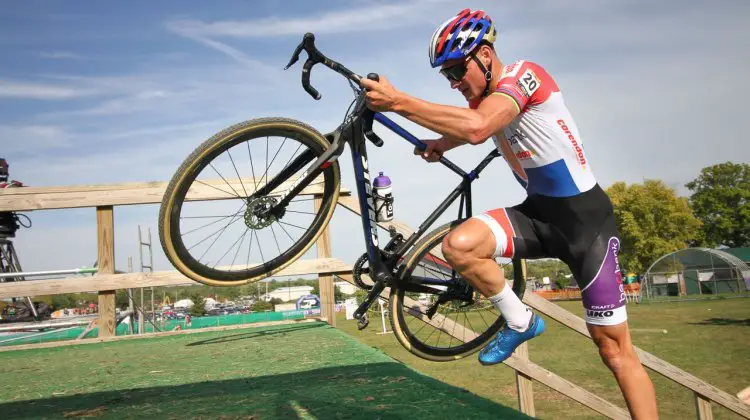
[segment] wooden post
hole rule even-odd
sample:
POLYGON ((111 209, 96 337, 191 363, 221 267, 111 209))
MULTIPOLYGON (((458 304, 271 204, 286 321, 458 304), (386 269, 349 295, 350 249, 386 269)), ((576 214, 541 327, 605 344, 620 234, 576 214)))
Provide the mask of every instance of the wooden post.
POLYGON ((697 418, 699 420, 713 420, 711 404, 710 400, 697 393, 694 393, 695 397, 697 418))
MULTIPOLYGON (((519 408, 521 412, 532 417, 535 417, 535 412, 533 392, 533 379, 517 370, 515 372, 518 396, 519 408)), ((515 354, 520 359, 524 361, 528 361, 528 343, 524 342, 516 349, 515 354)), ((515 279, 526 278, 526 260, 519 260, 514 266, 514 270, 520 270, 520 276, 515 274, 515 279)))
MULTIPOLYGON (((324 275, 319 275, 319 284, 321 304, 321 317, 326 318, 329 325, 336 327, 335 299, 333 277, 330 273, 324 275)), ((328 258, 331 256, 330 235, 328 227, 326 227, 316 243, 317 253, 318 258, 328 258)), ((316 212, 319 210, 323 200, 317 194, 314 199, 314 207, 316 212)))
POLYGON ((683 296, 687 295, 686 285, 685 282, 684 275, 678 272, 677 277, 678 275, 678 280, 679 296, 683 296))
MULTIPOLYGON (((97 274, 114 274, 115 270, 114 263, 114 233, 113 210, 113 206, 101 206, 96 209, 98 244, 98 253, 97 274)), ((98 292, 98 316, 99 338, 114 336, 116 324, 115 319, 115 302, 116 290, 107 290, 98 292)))

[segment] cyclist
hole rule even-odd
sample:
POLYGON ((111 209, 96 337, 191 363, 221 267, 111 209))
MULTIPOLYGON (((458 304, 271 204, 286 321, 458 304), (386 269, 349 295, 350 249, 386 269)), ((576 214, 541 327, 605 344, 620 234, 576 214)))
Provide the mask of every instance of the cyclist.
POLYGON ((496 257, 534 258, 555 257, 567 263, 582 290, 584 314, 588 329, 604 363, 613 372, 633 417, 653 419, 658 416, 653 385, 635 353, 629 332, 621 277, 617 255, 620 247, 612 206, 608 196, 596 182, 577 127, 554 80, 540 65, 523 59, 504 66, 494 50, 496 30, 489 16, 482 11, 466 9, 439 26, 430 39, 429 60, 468 101, 468 108, 439 105, 410 96, 394 88, 384 76, 378 82, 363 79, 369 108, 380 112, 393 111, 416 123, 442 135, 438 140, 425 140, 428 149, 414 152, 428 161, 437 161, 444 152, 462 145, 478 145, 491 138, 528 194, 527 198, 516 206, 492 210, 466 220, 447 235, 441 247, 445 258, 478 291, 490 300, 507 319, 507 325, 479 354, 479 362, 485 365, 497 364, 509 358, 519 344, 543 333, 544 319, 532 312, 506 285, 502 270, 495 261, 496 257))

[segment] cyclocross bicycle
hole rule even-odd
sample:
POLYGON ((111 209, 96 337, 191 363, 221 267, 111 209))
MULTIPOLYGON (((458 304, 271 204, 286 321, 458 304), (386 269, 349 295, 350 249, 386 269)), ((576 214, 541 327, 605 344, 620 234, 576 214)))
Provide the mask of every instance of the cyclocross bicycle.
MULTIPOLYGON (((330 221, 338 200, 340 188, 339 158, 347 143, 351 151, 367 252, 354 265, 353 278, 359 286, 370 291, 355 313, 360 329, 367 325, 367 310, 386 288, 390 288, 389 310, 392 327, 399 342, 416 355, 434 361, 454 360, 469 355, 484 346, 506 322, 490 302, 479 294, 445 262, 440 251, 442 240, 457 223, 471 215, 471 184, 499 153, 494 149, 468 174, 446 158, 440 157, 440 163, 460 177, 460 183, 408 238, 391 229, 389 242, 381 248, 368 169, 366 140, 381 148, 383 141, 372 129, 374 120, 423 151, 425 144, 383 114, 369 110, 365 102, 365 91, 358 85, 361 77, 321 53, 314 44, 314 34, 307 33, 285 69, 296 63, 303 49, 309 56, 303 67, 302 86, 316 100, 321 96, 310 83, 310 73, 314 65, 321 63, 348 79, 356 95, 338 128, 324 135, 303 122, 282 118, 253 119, 227 128, 206 141, 185 160, 174 175, 165 193, 159 215, 160 240, 168 259, 178 270, 191 279, 211 286, 236 286, 265 279, 281 271, 308 251, 330 221), (458 220, 424 233, 456 199, 460 199, 458 220), (201 199, 201 191, 212 191, 224 198, 201 199)), ((525 279, 517 273, 513 291, 521 298, 525 289, 525 279)), ((377 81, 378 76, 372 73, 366 77, 377 81)))

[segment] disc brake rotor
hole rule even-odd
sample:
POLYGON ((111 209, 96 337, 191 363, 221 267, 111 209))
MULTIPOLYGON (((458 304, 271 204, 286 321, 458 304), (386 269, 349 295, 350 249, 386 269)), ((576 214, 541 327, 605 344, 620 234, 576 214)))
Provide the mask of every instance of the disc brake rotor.
POLYGON ((259 230, 269 226, 277 220, 276 216, 268 211, 270 209, 278 202, 274 197, 260 197, 248 202, 244 217, 245 223, 248 228, 259 230))

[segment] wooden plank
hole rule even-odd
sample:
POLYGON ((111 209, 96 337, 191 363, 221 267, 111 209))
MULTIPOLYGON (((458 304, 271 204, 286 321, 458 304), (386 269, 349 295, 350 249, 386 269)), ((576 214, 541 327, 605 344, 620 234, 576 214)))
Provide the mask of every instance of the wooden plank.
MULTIPOLYGON (((519 371, 515 372, 518 397, 519 410, 523 413, 533 417, 535 416, 535 410, 533 392, 533 382, 532 378, 519 371)), ((528 345, 525 341, 516 349, 515 354, 521 361, 528 362, 528 345)))
MULTIPOLYGON (((0 211, 30 211, 34 210, 144 204, 156 204, 161 202, 168 184, 167 182, 145 182, 139 183, 60 187, 32 187, 0 189, 0 211)), ((202 184, 196 182, 191 187, 186 197, 186 201, 231 199, 255 189, 254 183, 261 178, 244 177, 224 180, 201 180, 202 184)), ((320 194, 324 191, 322 184, 308 186, 300 194, 305 195, 320 194)), ((276 188, 272 194, 282 191, 290 186, 296 180, 289 180, 276 188)), ((340 192, 346 194, 348 189, 340 192)))
MULTIPOLYGON (((328 324, 334 327, 336 326, 335 299, 335 292, 333 280, 333 276, 329 274, 319 274, 319 285, 321 304, 321 316, 327 320, 328 324)), ((318 258, 331 258, 331 250, 330 233, 327 225, 316 243, 317 253, 318 258)), ((314 208, 315 212, 319 211, 322 204, 322 199, 319 195, 314 198, 314 208)))
POLYGON ((631 419, 628 411, 611 403, 575 384, 531 362, 522 360, 515 354, 503 362, 508 366, 545 385, 607 417, 614 419, 631 419))
MULTIPOLYGON (((535 416, 535 410, 533 392, 533 382, 531 378, 516 370, 516 381, 518 397, 519 410, 523 413, 533 417, 535 416)), ((520 360, 529 362, 528 343, 524 342, 516 349, 515 353, 520 360)), ((525 260, 521 260, 520 263, 521 279, 526 279, 527 273, 527 266, 525 260)))
MULTIPOLYGON (((744 403, 738 398, 698 378, 639 348, 634 346, 640 360, 643 365, 708 399, 750 420, 750 406, 744 403)), ((524 295, 523 301, 530 306, 552 318, 571 329, 585 336, 591 338, 584 320, 563 309, 557 305, 531 293, 524 295)))
MULTIPOLYGON (((94 277, 94 281, 101 275, 114 274, 115 270, 113 206, 103 206, 96 208, 97 231, 98 245, 97 273, 94 277)), ((116 335, 115 329, 116 325, 115 318, 116 314, 115 305, 115 288, 107 290, 99 289, 98 300, 98 325, 100 337, 108 337, 116 335)))
POLYGON ((711 405, 711 401, 697 393, 694 393, 695 398, 696 406, 697 419, 702 420, 713 420, 712 410, 711 405))
MULTIPOLYGON (((108 290, 162 286, 195 285, 199 284, 189 279, 176 271, 157 271, 152 273, 144 272, 117 274, 98 274, 92 277, 70 277, 61 279, 39 280, 0 283, 0 298, 6 298, 22 296, 37 296, 70 293, 96 292, 103 290, 108 290)), ((333 257, 324 259, 299 260, 273 276, 292 276, 308 274, 351 272, 351 265, 333 257)))

